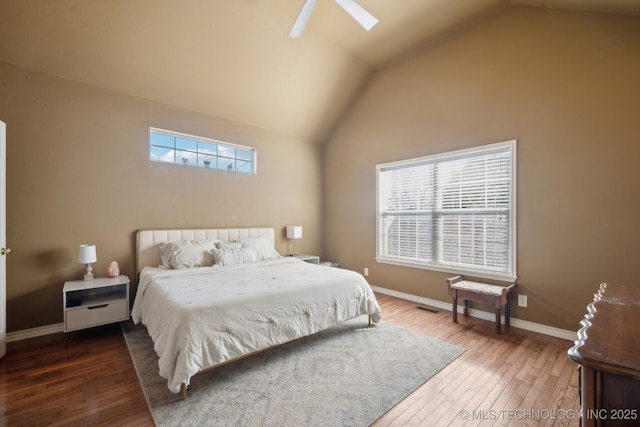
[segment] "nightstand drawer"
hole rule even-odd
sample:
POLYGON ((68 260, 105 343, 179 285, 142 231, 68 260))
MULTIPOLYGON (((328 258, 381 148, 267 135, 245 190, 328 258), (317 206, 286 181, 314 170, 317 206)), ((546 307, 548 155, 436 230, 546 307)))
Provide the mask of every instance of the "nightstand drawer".
POLYGON ((80 307, 66 311, 66 330, 73 330, 125 320, 129 317, 128 313, 127 300, 113 301, 86 307, 80 307))

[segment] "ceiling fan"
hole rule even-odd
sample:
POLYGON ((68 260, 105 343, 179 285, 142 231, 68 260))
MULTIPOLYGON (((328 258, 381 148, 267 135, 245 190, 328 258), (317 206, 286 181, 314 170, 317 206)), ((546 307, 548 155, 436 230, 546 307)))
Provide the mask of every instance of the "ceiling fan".
MULTIPOLYGON (((364 28, 368 31, 376 24, 380 21, 372 15, 353 0, 333 0, 341 7, 355 20, 364 28)), ((293 25, 289 34, 289 38, 296 38, 300 37, 310 17, 317 0, 305 0, 305 1, 293 25)))

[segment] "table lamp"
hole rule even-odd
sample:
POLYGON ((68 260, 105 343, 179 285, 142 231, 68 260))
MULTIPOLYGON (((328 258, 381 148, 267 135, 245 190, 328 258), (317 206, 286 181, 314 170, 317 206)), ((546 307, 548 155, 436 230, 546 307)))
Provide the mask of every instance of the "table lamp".
POLYGON ((289 239, 293 239, 293 252, 292 256, 296 256, 296 240, 301 238, 302 236, 302 226, 287 226, 286 231, 286 237, 289 239))
POLYGON ((97 261, 96 246, 92 244, 81 244, 79 247, 78 258, 78 262, 86 265, 84 277, 84 281, 93 280, 94 276, 93 276, 91 264, 97 261))

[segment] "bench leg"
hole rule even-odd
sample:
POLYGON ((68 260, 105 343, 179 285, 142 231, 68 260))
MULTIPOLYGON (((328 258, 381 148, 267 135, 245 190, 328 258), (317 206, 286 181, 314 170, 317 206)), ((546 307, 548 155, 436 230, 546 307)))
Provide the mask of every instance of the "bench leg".
POLYGON ((457 295, 454 291, 452 307, 452 319, 454 323, 457 323, 457 295))
POLYGON ((510 297, 508 294, 507 299, 507 301, 505 307, 505 326, 510 326, 510 307, 511 303, 510 301, 510 297))
POLYGON ((495 322, 496 334, 501 334, 501 310, 500 308, 496 308, 495 311, 495 322))
POLYGON ((469 316, 469 310, 470 300, 466 299, 464 299, 464 316, 469 316))

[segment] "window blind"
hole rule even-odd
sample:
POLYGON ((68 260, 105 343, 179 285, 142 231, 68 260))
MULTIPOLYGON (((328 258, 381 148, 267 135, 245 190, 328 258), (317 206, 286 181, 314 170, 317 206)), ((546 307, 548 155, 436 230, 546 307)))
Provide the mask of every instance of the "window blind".
POLYGON ((379 165, 377 171, 377 261, 461 273, 471 273, 480 277, 515 278, 515 140, 475 148, 379 165))

